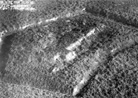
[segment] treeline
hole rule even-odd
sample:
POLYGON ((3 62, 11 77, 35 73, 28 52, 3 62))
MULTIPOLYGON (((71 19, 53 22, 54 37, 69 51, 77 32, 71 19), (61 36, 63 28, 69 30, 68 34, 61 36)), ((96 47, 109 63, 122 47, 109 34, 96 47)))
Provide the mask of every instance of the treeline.
POLYGON ((93 14, 91 15, 101 16, 106 18, 111 19, 117 22, 119 22, 123 24, 132 26, 137 27, 138 27, 138 22, 137 13, 136 13, 132 11, 130 11, 131 7, 128 3, 123 3, 125 4, 121 3, 119 4, 115 2, 111 1, 103 0, 104 1, 98 0, 100 1, 91 1, 87 2, 85 6, 86 6, 86 12, 93 14))

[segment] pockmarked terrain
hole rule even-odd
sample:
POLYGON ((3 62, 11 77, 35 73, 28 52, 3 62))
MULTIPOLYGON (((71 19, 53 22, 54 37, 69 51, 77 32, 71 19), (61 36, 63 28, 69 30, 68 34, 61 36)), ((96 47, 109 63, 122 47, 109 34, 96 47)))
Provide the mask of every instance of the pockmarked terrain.
MULTIPOLYGON (((48 91, 53 93, 53 96, 47 98, 61 97, 66 98, 101 98, 105 97, 109 98, 122 97, 137 97, 138 88, 137 81, 138 83, 137 68, 137 44, 138 40, 137 21, 137 17, 132 18, 130 11, 129 13, 130 8, 128 6, 126 11, 125 9, 126 5, 124 4, 120 5, 114 2, 104 1, 91 1, 83 5, 82 9, 77 11, 73 13, 71 12, 62 16, 53 17, 53 18, 45 20, 44 18, 34 23, 30 26, 27 26, 21 29, 22 26, 16 26, 16 30, 8 28, 2 40, 0 55, 0 71, 1 83, 5 85, 4 89, 9 95, 13 92, 6 87, 8 86, 12 88, 25 88, 26 85, 28 90, 32 89, 32 86, 40 92, 48 91), (56 95, 58 92, 60 96, 56 95), (124 16, 126 14, 129 16, 124 16)), ((47 95, 37 95, 41 98, 43 98, 47 95)), ((27 96, 33 96, 31 94, 27 96)), ((136 15, 133 11, 132 13, 136 15)))

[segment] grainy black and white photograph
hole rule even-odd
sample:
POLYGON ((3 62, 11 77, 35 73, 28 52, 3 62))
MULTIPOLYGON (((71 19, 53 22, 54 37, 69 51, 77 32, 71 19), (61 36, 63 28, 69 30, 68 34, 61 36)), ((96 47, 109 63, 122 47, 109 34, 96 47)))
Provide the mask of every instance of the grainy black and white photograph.
POLYGON ((0 98, 138 98, 138 0, 0 0, 0 98))

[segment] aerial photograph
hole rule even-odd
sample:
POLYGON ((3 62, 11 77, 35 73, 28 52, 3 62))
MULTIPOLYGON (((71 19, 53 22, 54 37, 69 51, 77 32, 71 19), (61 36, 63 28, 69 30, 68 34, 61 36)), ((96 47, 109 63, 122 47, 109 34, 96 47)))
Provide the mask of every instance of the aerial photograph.
POLYGON ((138 98, 138 0, 0 0, 0 98, 138 98))

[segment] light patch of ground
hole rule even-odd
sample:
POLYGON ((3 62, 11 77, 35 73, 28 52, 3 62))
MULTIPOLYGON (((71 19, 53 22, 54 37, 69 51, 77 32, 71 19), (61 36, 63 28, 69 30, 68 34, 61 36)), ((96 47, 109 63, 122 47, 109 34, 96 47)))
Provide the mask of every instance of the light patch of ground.
POLYGON ((27 11, 35 11, 37 10, 33 7, 31 6, 35 4, 35 2, 31 0, 17 0, 13 1, 11 0, 7 1, 3 0, 1 1, 0 2, 0 9, 5 10, 6 9, 10 9, 8 8, 13 9, 14 9, 22 11, 26 10, 27 11))
POLYGON ((76 51, 72 51, 70 52, 66 55, 66 59, 64 59, 68 62, 76 58, 77 54, 74 52, 76 51))

